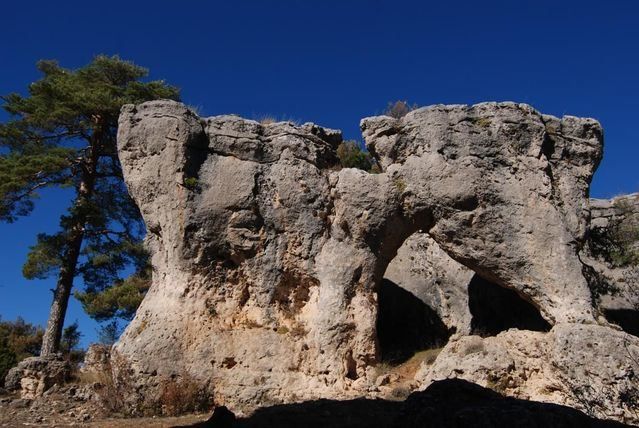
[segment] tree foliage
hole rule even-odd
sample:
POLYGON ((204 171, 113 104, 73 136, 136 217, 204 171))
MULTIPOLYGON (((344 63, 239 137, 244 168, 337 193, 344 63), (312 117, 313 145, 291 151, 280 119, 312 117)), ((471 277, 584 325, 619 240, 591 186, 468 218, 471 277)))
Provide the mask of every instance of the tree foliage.
POLYGON ((374 159, 369 152, 364 150, 357 141, 351 140, 347 140, 340 144, 337 149, 337 155, 340 161, 341 166, 345 168, 355 168, 370 172, 379 172, 378 167, 374 159))
MULTIPOLYGON (((132 265, 134 274, 139 274, 148 268, 148 257, 141 242, 145 230, 138 209, 126 191, 116 148, 117 121, 121 107, 125 104, 164 98, 179 99, 178 90, 162 81, 143 81, 148 70, 117 57, 97 56, 90 64, 75 70, 65 69, 53 61, 40 61, 37 66, 44 76, 29 86, 27 96, 13 93, 2 97, 3 107, 11 116, 10 120, 0 125, 0 220, 11 222, 31 212, 40 190, 51 187, 66 187, 74 190, 73 203, 61 218, 59 231, 51 234, 38 233, 36 243, 31 248, 22 271, 26 278, 44 278, 59 275, 46 338, 53 323, 59 342, 66 305, 74 276, 81 276, 86 287, 83 304, 91 306, 90 300, 113 285, 120 286, 124 281, 120 273, 132 265)), ((122 313, 130 313, 130 298, 122 313)))
POLYGON ((108 346, 112 346, 118 339, 122 332, 122 329, 117 319, 113 319, 108 322, 104 323, 98 331, 98 338, 99 342, 103 344, 108 346))
POLYGON ((64 328, 62 337, 61 346, 61 351, 65 354, 70 354, 78 348, 82 334, 79 329, 78 321, 75 321, 74 323, 64 328))
POLYGON ((42 329, 24 321, 22 318, 18 317, 15 321, 0 321, 0 387, 3 383, 6 375, 10 368, 14 366, 19 362, 28 357, 35 356, 39 354, 43 331, 42 329))
POLYGON ((119 318, 127 320, 131 320, 150 286, 151 282, 151 270, 149 267, 128 277, 123 280, 118 280, 110 287, 100 291, 76 292, 75 295, 83 305, 84 309, 90 316, 99 321, 105 321, 115 318, 119 318))

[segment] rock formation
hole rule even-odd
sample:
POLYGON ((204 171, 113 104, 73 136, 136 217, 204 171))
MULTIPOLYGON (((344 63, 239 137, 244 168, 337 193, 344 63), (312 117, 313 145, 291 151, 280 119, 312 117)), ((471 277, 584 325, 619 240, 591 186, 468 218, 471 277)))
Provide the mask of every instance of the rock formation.
POLYGON ((470 269, 453 259, 445 252, 439 246, 427 233, 417 232, 409 237, 399 249, 396 256, 387 267, 384 278, 413 294, 437 313, 443 322, 450 330, 459 334, 470 334, 472 316, 469 305, 468 287, 475 273, 470 269))
MULTIPOLYGON (((626 245, 634 246, 635 252, 639 247, 639 194, 632 194, 614 198, 609 200, 597 199, 591 200, 591 237, 586 248, 581 255, 582 261, 591 268, 591 275, 597 292, 596 301, 599 308, 610 318, 620 314, 633 312, 636 319, 639 312, 639 267, 631 265, 625 265, 615 258, 615 244, 612 251, 605 246, 611 244, 610 240, 615 241, 626 241, 626 245)), ((635 328, 635 335, 639 334, 639 329, 635 328)))
POLYGON ((20 391, 21 399, 33 399, 37 397, 42 396, 44 392, 56 384, 60 386, 70 379, 71 369, 69 362, 62 357, 61 354, 43 357, 30 357, 23 360, 15 367, 9 370, 5 379, 5 386, 8 391, 20 391))
MULTIPOLYGON (((549 333, 512 332, 507 338, 515 354, 531 335, 544 344, 542 365, 559 362, 571 367, 577 346, 585 359, 601 355, 599 346, 580 348, 591 341, 628 344, 633 353, 639 339, 597 324, 598 318, 579 253, 585 245, 589 216, 588 187, 602 154, 602 129, 595 120, 571 117, 557 118, 541 114, 525 104, 485 103, 472 106, 436 106, 419 109, 398 120, 384 116, 365 119, 360 123, 368 148, 381 164, 381 174, 340 167, 335 152, 342 139, 340 132, 310 124, 260 123, 235 116, 220 116, 202 119, 182 104, 162 100, 123 108, 119 122, 118 149, 129 191, 140 207, 148 229, 147 243, 152 255, 153 283, 135 318, 113 350, 124 365, 114 365, 118 375, 132 379, 147 400, 159 395, 164 379, 189 375, 208 388, 217 402, 243 414, 265 405, 328 397, 343 398, 374 395, 381 352, 377 335, 378 291, 389 265, 404 242, 416 233, 423 232, 426 251, 448 256, 437 276, 450 287, 423 291, 432 283, 414 284, 412 291, 433 306, 446 328, 457 332, 431 368, 423 367, 416 378, 424 388, 435 378, 456 376, 445 360, 463 362, 451 347, 463 340, 480 340, 486 348, 499 348, 498 338, 468 339, 471 328, 462 286, 465 280, 476 275, 523 298, 552 329, 549 333)), ((609 360, 599 374, 602 384, 610 382, 616 360, 609 360)), ((580 403, 557 398, 551 391, 540 401, 580 403)), ((581 385, 589 383, 582 373, 571 377, 581 385)), ((532 357, 522 351, 518 361, 525 363, 532 357)), ((621 410, 619 396, 609 403, 621 410)))

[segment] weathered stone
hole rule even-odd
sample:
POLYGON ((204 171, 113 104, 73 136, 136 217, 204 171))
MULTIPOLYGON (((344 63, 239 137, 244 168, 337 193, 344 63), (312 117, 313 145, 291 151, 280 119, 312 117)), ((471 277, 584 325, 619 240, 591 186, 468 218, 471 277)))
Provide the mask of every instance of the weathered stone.
POLYGON ((460 378, 492 389, 506 395, 529 400, 561 404, 579 409, 595 417, 613 419, 634 424, 639 423, 637 415, 637 401, 639 386, 636 375, 639 371, 639 338, 604 326, 569 324, 558 324, 548 333, 514 330, 509 330, 493 337, 466 336, 450 342, 442 351, 432 365, 424 364, 416 376, 423 390, 434 381, 453 378, 460 378))
POLYGON ((586 232, 588 201, 586 197, 590 180, 601 156, 601 127, 593 120, 566 117, 561 120, 542 115, 526 105, 485 103, 474 106, 437 106, 413 111, 401 120, 379 117, 362 120, 362 127, 369 148, 380 157, 383 167, 398 191, 402 216, 416 222, 453 258, 493 282, 516 290, 536 305, 546 319, 552 322, 591 322, 593 318, 589 291, 576 251, 586 232))
POLYGON ((103 373, 110 370, 110 347, 102 344, 92 344, 87 349, 84 357, 84 361, 80 371, 84 372, 90 372, 103 373))
POLYGON ((15 367, 10 370, 5 379, 5 386, 8 390, 13 391, 19 390, 22 399, 33 399, 41 396, 50 388, 55 385, 61 385, 69 379, 70 373, 70 368, 69 364, 65 359, 58 355, 43 357, 31 357, 22 361, 15 367))
MULTIPOLYGON (((188 373, 213 392, 217 403, 244 413, 268 404, 326 397, 341 398, 365 395, 376 379, 370 367, 378 362, 379 351, 376 334, 377 286, 402 243, 414 233, 423 230, 449 257, 500 286, 511 289, 536 306, 549 323, 595 323, 589 289, 577 253, 584 240, 588 217, 587 187, 601 155, 601 129, 596 120, 543 116, 529 106, 510 103, 486 103, 473 106, 437 106, 415 110, 400 120, 380 116, 361 121, 367 145, 379 159, 384 171, 378 175, 348 168, 337 171, 336 147, 342 139, 338 132, 307 124, 300 127, 284 122, 267 125, 229 115, 200 119, 181 103, 158 101, 123 108, 119 123, 118 146, 127 184, 146 221, 154 271, 152 286, 133 320, 115 347, 115 354, 127 365, 114 370, 133 379, 148 398, 161 393, 162 378, 188 373)), ((441 316, 464 332, 465 322, 441 309, 441 316)))
POLYGON ((384 277, 406 290, 410 292, 435 311, 447 327, 458 334, 469 334, 471 330, 471 314, 469 308, 468 287, 475 273, 471 270, 453 259, 438 246, 436 242, 425 233, 418 232, 410 236, 403 244, 387 268, 384 277))

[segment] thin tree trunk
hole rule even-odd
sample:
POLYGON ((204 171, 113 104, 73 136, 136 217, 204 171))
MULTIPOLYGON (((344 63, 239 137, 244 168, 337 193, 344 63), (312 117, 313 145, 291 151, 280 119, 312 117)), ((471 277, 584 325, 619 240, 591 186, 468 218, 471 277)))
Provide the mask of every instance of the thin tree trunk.
MULTIPOLYGON (((53 294, 53 301, 51 307, 46 329, 43 336, 43 340, 41 350, 41 356, 49 356, 58 352, 67 309, 81 247, 84 236, 84 223, 78 219, 69 238, 65 252, 56 287, 53 294)), ((76 200, 76 205, 79 201, 80 200, 76 200)))
POLYGON ((98 160, 99 159, 100 127, 97 127, 92 137, 88 155, 82 166, 82 178, 78 189, 78 193, 73 207, 78 208, 74 223, 70 229, 64 252, 57 283, 56 288, 53 292, 53 299, 47 324, 43 338, 40 356, 50 356, 59 352, 63 327, 67 309, 82 245, 87 217, 81 206, 88 204, 93 193, 98 160))

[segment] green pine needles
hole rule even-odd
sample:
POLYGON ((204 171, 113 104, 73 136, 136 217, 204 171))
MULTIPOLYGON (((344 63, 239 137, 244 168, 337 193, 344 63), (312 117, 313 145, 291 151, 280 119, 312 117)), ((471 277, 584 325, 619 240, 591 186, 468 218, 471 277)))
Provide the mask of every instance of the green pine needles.
POLYGON ((48 325, 44 336, 42 354, 58 351, 66 308, 75 276, 82 276, 85 290, 77 295, 89 314, 99 319, 109 316, 123 316, 128 318, 143 296, 149 283, 148 256, 142 246, 144 227, 139 211, 126 191, 116 148, 117 119, 122 105, 158 99, 180 99, 178 90, 162 81, 144 81, 148 70, 117 57, 97 56, 90 64, 75 70, 63 68, 54 61, 40 61, 37 66, 44 76, 29 86, 28 95, 10 94, 2 97, 3 107, 11 116, 10 120, 0 125, 0 220, 12 222, 32 212, 40 190, 53 187, 72 188, 73 197, 68 210, 61 218, 59 231, 52 234, 38 234, 36 244, 32 246, 23 269, 25 278, 44 278, 56 275, 58 280, 48 325), (135 287, 127 289, 126 298, 110 298, 114 294, 121 294, 128 281, 121 276, 124 270, 133 271, 135 287), (145 286, 140 285, 140 279, 147 281, 145 286), (113 286, 120 292, 109 291, 113 286))

